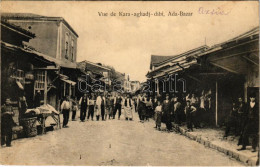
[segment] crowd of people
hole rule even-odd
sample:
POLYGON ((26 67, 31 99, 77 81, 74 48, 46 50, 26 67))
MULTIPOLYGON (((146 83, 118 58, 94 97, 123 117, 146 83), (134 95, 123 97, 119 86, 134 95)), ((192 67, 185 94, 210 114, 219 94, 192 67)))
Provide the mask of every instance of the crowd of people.
POLYGON ((133 112, 135 112, 136 107, 136 103, 130 95, 131 94, 112 94, 108 93, 104 94, 99 92, 100 93, 96 93, 84 94, 78 101, 77 97, 74 97, 70 99, 69 96, 66 96, 61 105, 61 109, 63 116, 63 127, 68 127, 67 125, 69 120, 69 116, 70 110, 72 111, 72 115, 71 119, 72 121, 76 121, 76 113, 79 109, 80 115, 80 121, 83 122, 91 120, 94 121, 94 119, 97 121, 102 120, 100 121, 105 121, 108 119, 115 119, 117 113, 119 119, 121 118, 122 110, 123 108, 124 110, 124 114, 125 120, 133 121, 133 112))
MULTIPOLYGON (((212 109, 211 92, 205 93, 202 90, 201 96, 197 97, 194 93, 185 95, 178 96, 174 96, 170 97, 167 93, 164 100, 159 96, 155 97, 154 99, 150 99, 146 94, 139 96, 137 102, 137 109, 141 123, 148 119, 154 116, 155 122, 155 128, 161 131, 161 123, 166 123, 166 130, 169 132, 174 131, 172 126, 172 122, 173 122, 179 125, 184 125, 185 123, 187 127, 187 131, 193 131, 193 128, 200 128, 203 126, 212 126, 212 122, 214 124, 214 114, 212 109)), ((236 136, 239 136, 239 141, 237 145, 242 145, 242 148, 237 151, 245 150, 247 145, 249 145, 249 137, 253 138, 251 143, 252 147, 252 152, 255 152, 258 145, 259 117, 259 106, 256 100, 256 96, 254 92, 248 96, 250 100, 247 105, 240 96, 235 102, 234 100, 232 107, 228 116, 225 123, 225 133, 224 137, 227 137, 229 134, 231 129, 233 128, 236 136)))
POLYGON ((160 95, 153 98, 148 98, 146 94, 140 95, 137 99, 138 109, 137 109, 141 122, 145 122, 143 121, 152 117, 155 119, 156 124, 155 128, 161 131, 161 124, 162 122, 166 124, 166 129, 168 132, 173 131, 172 126, 172 121, 179 125, 187 123, 187 127, 189 131, 193 131, 193 127, 199 128, 203 125, 210 125, 212 122, 211 99, 210 92, 205 95, 203 90, 200 99, 194 93, 185 95, 178 96, 172 95, 166 94, 164 100, 160 95))
MULTIPOLYGON (((193 128, 200 128, 203 126, 210 126, 215 124, 214 117, 215 116, 212 104, 211 91, 209 90, 206 94, 203 90, 199 97, 195 93, 176 95, 166 93, 163 99, 161 95, 151 97, 146 93, 133 96, 129 94, 117 93, 104 93, 102 92, 86 94, 79 98, 66 96, 61 105, 61 112, 63 115, 63 128, 67 128, 71 112, 71 120, 76 121, 77 110, 79 113, 80 122, 90 121, 89 120, 103 121, 116 119, 120 120, 122 112, 123 111, 125 120, 133 121, 133 113, 137 112, 139 117, 139 121, 143 123, 151 118, 155 120, 155 128, 160 131, 162 123, 165 123, 167 133, 178 129, 173 129, 172 125, 173 121, 175 124, 187 126, 187 131, 193 131, 193 128)), ((259 108, 255 94, 251 94, 248 103, 244 102, 242 97, 240 97, 235 101, 233 103, 225 125, 226 128, 224 137, 227 137, 230 133, 231 129, 234 129, 235 135, 240 136, 238 145, 242 145, 241 150, 245 150, 247 145, 249 145, 249 137, 252 137, 252 151, 255 151, 258 144, 259 118, 259 108)), ((11 145, 12 128, 15 124, 12 118, 14 114, 12 107, 10 103, 10 99, 6 99, 6 101, 1 108, 2 116, 1 130, 2 134, 1 143, 6 143, 7 147, 11 145)), ((27 107, 26 98, 22 96, 18 100, 19 118, 19 123, 22 119, 27 107)), ((35 105, 38 106, 41 104, 36 101, 35 105)))

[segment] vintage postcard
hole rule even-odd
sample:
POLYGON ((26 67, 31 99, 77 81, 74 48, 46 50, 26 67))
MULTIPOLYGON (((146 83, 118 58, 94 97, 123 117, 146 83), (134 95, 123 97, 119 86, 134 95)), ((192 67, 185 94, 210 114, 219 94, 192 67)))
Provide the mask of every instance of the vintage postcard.
POLYGON ((246 166, 255 166, 259 164, 259 1, 253 1, 50 1, 1 1, 1 8, 1 92, 1 136, 0 165, 57 166, 246 166))

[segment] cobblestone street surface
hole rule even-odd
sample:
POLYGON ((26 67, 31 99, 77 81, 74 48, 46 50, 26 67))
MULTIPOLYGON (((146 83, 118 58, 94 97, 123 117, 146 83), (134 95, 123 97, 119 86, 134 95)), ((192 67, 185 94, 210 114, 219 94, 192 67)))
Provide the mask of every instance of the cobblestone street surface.
POLYGON ((119 166, 126 165, 145 166, 150 165, 157 166, 162 165, 166 166, 195 165, 203 166, 204 165, 238 166, 244 165, 214 150, 207 148, 202 145, 183 136, 175 133, 168 133, 154 130, 154 121, 146 122, 144 124, 140 123, 137 115, 135 113, 133 121, 125 121, 123 115, 121 120, 95 121, 88 121, 84 122, 74 121, 69 121, 69 128, 48 132, 44 135, 37 136, 33 138, 26 138, 12 141, 13 146, 9 148, 5 147, 0 150, 1 158, 1 164, 16 165, 112 165, 119 166))

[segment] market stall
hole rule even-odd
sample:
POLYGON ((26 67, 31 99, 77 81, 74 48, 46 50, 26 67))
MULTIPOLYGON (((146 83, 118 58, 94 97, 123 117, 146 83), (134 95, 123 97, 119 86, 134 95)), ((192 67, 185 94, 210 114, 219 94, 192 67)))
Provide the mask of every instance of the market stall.
POLYGON ((44 105, 43 105, 34 109, 28 109, 25 113, 25 114, 30 115, 33 113, 34 114, 37 116, 37 119, 36 119, 40 125, 42 130, 42 134, 46 132, 46 121, 48 117, 52 118, 59 129, 61 129, 60 120, 60 114, 55 108, 48 104, 44 105))

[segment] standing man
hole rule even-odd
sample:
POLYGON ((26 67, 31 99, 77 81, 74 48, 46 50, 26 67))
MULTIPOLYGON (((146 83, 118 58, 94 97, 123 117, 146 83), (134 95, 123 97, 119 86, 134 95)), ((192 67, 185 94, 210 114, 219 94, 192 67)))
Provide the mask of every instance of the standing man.
POLYGON ((106 100, 104 94, 102 94, 101 97, 101 111, 102 121, 105 121, 105 114, 106 100))
POLYGON ((15 124, 13 118, 12 118, 14 115, 13 109, 10 103, 11 103, 10 99, 6 99, 6 103, 2 106, 1 111, 1 145, 3 146, 5 143, 7 147, 11 147, 12 135, 12 128, 15 124))
POLYGON ((35 108, 40 107, 41 103, 41 93, 39 89, 36 93, 34 101, 34 106, 35 108))
POLYGON ((111 116, 112 119, 112 110, 113 112, 112 107, 113 105, 111 96, 109 93, 106 98, 106 108, 105 121, 107 119, 107 115, 109 120, 111 116))
POLYGON ((78 97, 73 97, 72 102, 72 121, 75 121, 76 113, 78 109, 77 98, 78 97))
POLYGON ((240 149, 238 149, 238 151, 245 150, 248 143, 250 142, 248 142, 250 135, 252 138, 252 152, 256 152, 256 148, 258 144, 259 123, 259 105, 256 101, 255 94, 251 95, 250 96, 250 101, 247 108, 248 112, 247 121, 242 137, 242 148, 240 149))
POLYGON ((23 94, 23 96, 19 97, 18 105, 19 115, 19 124, 21 125, 22 118, 24 118, 24 115, 28 107, 26 100, 26 98, 23 94))
POLYGON ((179 125, 181 125, 182 121, 181 116, 182 118, 181 104, 178 97, 175 97, 174 100, 174 113, 175 123, 179 125))
POLYGON ((124 101, 124 105, 125 119, 128 120, 132 121, 133 119, 132 108, 133 110, 134 105, 131 99, 129 93, 124 101))
POLYGON ((122 101, 122 97, 119 95, 117 95, 114 100, 114 105, 115 107, 114 112, 113 119, 115 119, 115 116, 117 112, 117 109, 119 111, 118 116, 118 120, 120 120, 121 113, 122 103, 121 105, 122 101))
POLYGON ((102 97, 101 98, 100 94, 99 92, 96 100, 96 119, 98 122, 100 117, 101 111, 102 97))
POLYGON ((69 126, 67 126, 69 119, 69 114, 71 106, 70 103, 68 94, 65 99, 62 103, 61 108, 63 116, 63 128, 67 128, 69 126))
POLYGON ((190 105, 190 100, 186 100, 186 106, 184 110, 186 115, 187 127, 187 128, 189 131, 193 131, 193 113, 196 112, 197 109, 193 106, 190 105))
POLYGON ((88 105, 89 107, 87 119, 88 121, 90 116, 91 116, 91 120, 93 121, 94 114, 95 104, 95 98, 94 93, 91 93, 89 101, 89 105, 88 105))
POLYGON ((243 101, 242 97, 239 97, 238 100, 238 132, 241 136, 242 131, 243 133, 243 129, 245 126, 246 121, 247 117, 248 112, 247 114, 247 112, 245 103, 243 101))
POLYGON ((80 119, 83 123, 85 121, 87 109, 89 102, 89 100, 86 93, 82 96, 84 97, 81 97, 79 102, 80 110, 80 119))
POLYGON ((166 94, 166 98, 163 103, 162 105, 163 117, 165 120, 164 119, 167 129, 167 130, 169 133, 171 129, 172 131, 171 116, 172 114, 171 103, 169 99, 169 94, 166 94))

